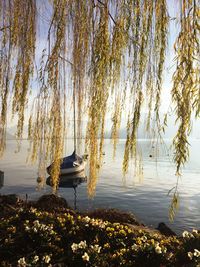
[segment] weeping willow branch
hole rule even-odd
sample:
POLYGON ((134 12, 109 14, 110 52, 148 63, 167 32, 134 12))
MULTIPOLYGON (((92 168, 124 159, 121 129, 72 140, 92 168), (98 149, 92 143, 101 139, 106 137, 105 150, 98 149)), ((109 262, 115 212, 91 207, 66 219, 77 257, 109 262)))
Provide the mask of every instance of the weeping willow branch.
POLYGON ((199 62, 196 60, 199 56, 199 43, 200 31, 199 24, 200 14, 199 9, 196 5, 196 1, 183 1, 181 8, 181 30, 175 44, 175 49, 177 56, 177 65, 176 70, 173 76, 173 81, 172 98, 176 105, 177 122, 179 123, 178 131, 173 141, 173 143, 175 150, 175 155, 174 159, 177 167, 177 175, 180 175, 180 169, 185 163, 188 159, 189 155, 189 146, 188 137, 191 131, 191 119, 193 107, 195 107, 198 115, 198 109, 199 83, 198 85, 199 77, 199 62))
MULTIPOLYGON (((104 141, 105 120, 109 111, 112 113, 112 136, 115 155, 121 121, 127 119, 127 137, 124 154, 123 167, 123 172, 127 174, 130 158, 135 156, 135 162, 141 157, 137 152, 137 132, 141 123, 140 118, 144 105, 148 106, 147 124, 146 129, 161 134, 160 111, 163 76, 168 40, 169 16, 167 8, 167 0, 121 0, 117 1, 107 0, 102 1, 80 0, 54 0, 47 3, 45 12, 47 19, 45 20, 46 26, 42 25, 40 19, 37 15, 41 5, 40 1, 32 0, 2 0, 0 4, 0 150, 2 155, 6 145, 5 141, 9 102, 11 97, 12 115, 17 117, 17 139, 21 140, 26 116, 26 108, 30 111, 28 131, 31 151, 29 157, 31 161, 39 160, 39 170, 45 169, 46 163, 53 162, 52 174, 54 191, 58 187, 59 179, 59 167, 63 155, 64 139, 68 123, 66 114, 72 102, 72 92, 76 93, 78 120, 78 138, 82 137, 82 119, 87 120, 86 147, 89 153, 89 170, 88 195, 93 196, 95 192, 104 141), (32 84, 36 97, 34 101, 28 101, 28 97, 32 84), (45 44, 42 51, 38 51, 41 44, 39 34, 40 30, 45 44), (39 66, 34 69, 34 59, 39 66), (124 117, 129 112, 129 118, 124 117), (152 115, 155 119, 152 124, 152 115), (41 58, 38 60, 39 53, 41 58)), ((187 160, 189 155, 188 138, 191 128, 191 118, 193 110, 198 119, 200 113, 199 62, 199 0, 181 0, 181 5, 178 11, 180 15, 180 32, 175 45, 177 67, 173 77, 172 99, 176 106, 176 112, 179 129, 174 140, 175 158, 178 174, 181 167, 187 160)))

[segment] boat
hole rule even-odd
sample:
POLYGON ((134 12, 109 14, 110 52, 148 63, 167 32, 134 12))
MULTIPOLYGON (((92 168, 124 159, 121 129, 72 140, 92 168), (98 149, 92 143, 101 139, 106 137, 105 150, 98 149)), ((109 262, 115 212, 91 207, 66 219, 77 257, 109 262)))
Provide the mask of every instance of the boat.
MULTIPOLYGON (((70 177, 72 177, 71 175, 73 174, 77 174, 83 172, 85 168, 86 162, 83 158, 77 155, 75 151, 71 154, 72 155, 63 158, 60 167, 60 175, 70 175, 70 177)), ((47 172, 50 176, 51 175, 51 171, 52 163, 51 165, 47 167, 47 172)))
MULTIPOLYGON (((73 111, 74 129, 73 133, 74 141, 74 149, 73 153, 69 156, 65 157, 61 159, 60 172, 60 180, 64 179, 65 180, 67 179, 62 178, 62 175, 69 175, 68 179, 70 179, 70 178, 72 174, 76 174, 84 171, 86 163, 86 159, 83 155, 82 157, 77 154, 76 151, 76 107, 75 90, 73 90, 73 111)), ((51 175, 51 170, 53 163, 51 165, 46 168, 48 174, 51 175)))

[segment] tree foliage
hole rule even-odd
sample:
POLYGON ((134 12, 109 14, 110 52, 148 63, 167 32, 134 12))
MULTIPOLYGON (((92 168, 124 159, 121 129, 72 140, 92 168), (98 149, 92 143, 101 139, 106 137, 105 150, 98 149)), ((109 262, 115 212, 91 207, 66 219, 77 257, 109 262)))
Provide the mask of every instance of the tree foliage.
MULTIPOLYGON (((16 135, 20 142, 23 132, 25 111, 28 106, 28 100, 32 81, 37 82, 37 95, 33 103, 29 119, 29 137, 31 148, 31 159, 35 160, 39 155, 40 168, 46 166, 46 161, 50 159, 54 162, 52 171, 54 190, 58 185, 60 159, 62 158, 68 119, 66 111, 70 104, 71 95, 74 90, 77 99, 78 129, 78 136, 81 137, 81 121, 86 110, 88 115, 88 122, 86 138, 86 144, 89 154, 89 177, 88 192, 91 197, 94 193, 102 152, 104 137, 105 117, 111 102, 109 99, 114 99, 112 122, 112 135, 115 155, 119 129, 121 122, 122 112, 128 112, 127 131, 127 138, 124 155, 123 172, 127 172, 129 158, 136 157, 137 139, 137 131, 140 124, 141 112, 145 102, 148 107, 147 130, 155 126, 157 134, 161 134, 160 108, 161 102, 162 80, 168 42, 169 23, 171 19, 168 11, 167 0, 121 0, 117 1, 109 0, 53 0, 49 1, 29 0, 1 0, 0 5, 0 48, 1 52, 0 59, 0 149, 2 154, 5 148, 5 136, 8 117, 8 104, 11 99, 12 114, 18 118, 17 131, 16 135), (47 44, 41 54, 39 66, 35 67, 36 55, 36 48, 41 40, 40 30, 47 44)), ((188 158, 188 135, 191 129, 191 121, 192 111, 196 113, 197 118, 200 114, 200 90, 199 83, 200 71, 199 67, 200 7, 200 0, 181 0, 177 7, 178 15, 175 19, 180 27, 179 35, 174 45, 176 56, 176 69, 173 75, 172 99, 176 108, 178 131, 174 139, 175 161, 178 173, 188 158)))

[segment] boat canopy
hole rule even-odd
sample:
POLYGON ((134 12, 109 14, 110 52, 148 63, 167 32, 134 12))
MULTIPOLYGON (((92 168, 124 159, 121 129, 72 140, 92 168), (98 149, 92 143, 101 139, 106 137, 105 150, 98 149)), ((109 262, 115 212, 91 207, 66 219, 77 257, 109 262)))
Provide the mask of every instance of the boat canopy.
POLYGON ((72 168, 76 166, 81 164, 83 160, 82 159, 82 158, 75 153, 75 150, 71 155, 63 158, 63 161, 60 166, 61 169, 65 169, 72 168))
MULTIPOLYGON (((83 161, 83 159, 75 153, 75 150, 71 155, 63 158, 60 167, 61 171, 63 169, 67 169, 76 167, 80 165, 83 161)), ((50 170, 52 166, 52 163, 51 165, 47 167, 47 172, 50 173, 50 170)))

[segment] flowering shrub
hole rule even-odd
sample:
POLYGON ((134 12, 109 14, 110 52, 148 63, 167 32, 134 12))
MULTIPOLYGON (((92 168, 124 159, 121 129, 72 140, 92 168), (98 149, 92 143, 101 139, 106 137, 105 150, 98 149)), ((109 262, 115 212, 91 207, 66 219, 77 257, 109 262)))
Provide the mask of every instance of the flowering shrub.
POLYGON ((21 267, 28 266, 59 266, 82 266, 112 267, 121 266, 127 267, 132 266, 166 267, 169 266, 200 266, 200 231, 194 230, 190 233, 185 231, 181 237, 172 236, 168 237, 162 235, 158 232, 152 231, 146 231, 145 228, 134 228, 128 225, 115 222, 113 223, 99 219, 90 218, 89 216, 82 216, 65 209, 61 211, 54 212, 41 211, 35 208, 26 209, 22 208, 17 210, 15 215, 9 214, 0 221, 0 234, 1 238, 0 247, 0 252, 1 266, 17 266, 21 267))

